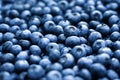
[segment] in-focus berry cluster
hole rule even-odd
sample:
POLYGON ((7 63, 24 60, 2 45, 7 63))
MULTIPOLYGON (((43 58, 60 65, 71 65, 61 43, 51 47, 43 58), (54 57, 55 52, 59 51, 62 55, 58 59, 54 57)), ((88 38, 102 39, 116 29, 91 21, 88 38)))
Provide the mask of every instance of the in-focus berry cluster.
POLYGON ((120 80, 120 0, 0 0, 0 80, 120 80))

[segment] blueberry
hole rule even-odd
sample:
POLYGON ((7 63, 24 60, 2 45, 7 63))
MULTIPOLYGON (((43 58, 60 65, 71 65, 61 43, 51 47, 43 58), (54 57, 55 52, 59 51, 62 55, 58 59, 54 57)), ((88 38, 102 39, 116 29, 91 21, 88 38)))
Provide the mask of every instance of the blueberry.
POLYGON ((67 4, 70 4, 66 1, 59 1, 58 4, 58 6, 62 9, 60 10, 64 10, 68 9, 69 5, 67 4))
POLYGON ((5 52, 10 52, 11 49, 13 45, 14 44, 10 41, 6 41, 6 42, 2 44, 2 51, 5 52))
POLYGON ((52 32, 54 27, 55 27, 55 23, 52 21, 46 21, 44 24, 44 30, 49 33, 51 33, 52 32))
POLYGON ((118 32, 120 31, 119 29, 119 25, 117 24, 113 24, 111 27, 111 32, 119 31, 118 32))
POLYGON ((14 38, 10 40, 14 45, 18 43, 18 40, 15 38, 14 38))
POLYGON ((99 54, 105 53, 111 56, 113 56, 113 53, 111 49, 107 47, 103 47, 105 48, 100 48, 98 51, 99 54))
POLYGON ((99 24, 98 26, 97 24, 96 30, 102 34, 107 35, 110 33, 110 27, 106 24, 99 24))
POLYGON ((44 7, 43 8, 43 14, 49 14, 51 11, 50 7, 46 6, 44 7))
POLYGON ((31 44, 30 41, 21 39, 21 40, 18 41, 18 43, 24 50, 29 48, 31 44))
POLYGON ((36 25, 31 25, 29 28, 30 32, 36 32, 38 29, 36 25))
POLYGON ((5 71, 10 72, 14 72, 14 68, 15 69, 13 64, 8 62, 7 62, 3 64, 2 64, 0 68, 0 71, 5 71))
POLYGON ((51 41, 47 38, 41 38, 38 43, 38 44, 41 49, 46 48, 47 44, 51 41))
POLYGON ((118 23, 119 19, 120 18, 116 15, 112 15, 109 19, 109 25, 112 25, 118 23))
POLYGON ((87 24, 82 23, 78 23, 78 26, 77 27, 80 31, 80 36, 87 36, 88 32, 89 32, 89 28, 88 28, 87 24))
POLYGON ((90 28, 95 29, 96 29, 97 25, 101 24, 100 23, 100 22, 95 20, 91 20, 89 23, 90 28))
POLYGON ((50 60, 48 58, 44 58, 42 59, 41 59, 39 63, 43 68, 47 68, 47 66, 52 64, 50 60))
POLYGON ((32 7, 30 12, 34 15, 42 15, 43 13, 42 12, 42 8, 37 6, 33 6, 35 7, 32 7))
POLYGON ((35 45, 31 45, 29 49, 30 53, 34 55, 40 55, 41 53, 41 48, 39 46, 35 45))
POLYGON ((88 37, 88 41, 91 43, 95 42, 97 39, 101 39, 102 37, 101 33, 97 32, 98 31, 94 31, 90 33, 88 37))
POLYGON ((67 69, 63 69, 62 74, 62 75, 66 76, 70 75, 75 76, 75 72, 71 69, 69 68, 65 68, 67 69))
POLYGON ((61 55, 59 50, 55 49, 52 50, 48 53, 50 54, 48 54, 51 61, 56 61, 60 58, 60 54, 61 55))
POLYGON ((40 26, 41 22, 39 18, 40 17, 35 16, 31 18, 28 24, 29 25, 31 26, 32 25, 40 26))
POLYGON ((14 34, 10 32, 6 32, 3 36, 3 40, 6 41, 8 41, 14 38, 16 36, 14 34))
POLYGON ((81 14, 81 21, 89 21, 90 18, 88 14, 84 12, 82 13, 81 14))
POLYGON ((120 33, 116 31, 112 32, 110 36, 110 40, 114 41, 118 40, 118 39, 120 35, 120 33))
MULTIPOLYGON (((72 12, 77 12, 81 13, 82 11, 82 7, 76 5, 76 7, 75 5, 72 9, 72 12)), ((82 18, 81 17, 81 19, 82 19, 82 18)))
POLYGON ((43 37, 43 34, 39 32, 33 32, 30 36, 31 43, 36 44, 38 44, 39 40, 43 37))
POLYGON ((69 36, 71 37, 67 37, 65 41, 66 46, 73 47, 80 44, 80 38, 76 36, 69 36))
POLYGON ((28 20, 29 20, 30 16, 31 16, 31 12, 28 10, 24 10, 23 12, 22 10, 21 17, 22 18, 28 20))
POLYGON ((10 28, 10 32, 15 33, 19 30, 20 30, 20 27, 18 26, 13 26, 10 28))
POLYGON ((93 44, 92 47, 94 51, 97 51, 101 48, 106 47, 106 42, 104 40, 100 39, 96 40, 93 44))
POLYGON ((67 20, 63 20, 59 22, 59 25, 63 27, 63 30, 67 25, 68 27, 71 23, 67 20))
POLYGON ((46 33, 45 38, 47 38, 51 41, 49 42, 57 42, 57 36, 52 34, 47 34, 46 33))
POLYGON ((86 55, 91 55, 93 51, 93 48, 92 50, 91 46, 84 44, 82 44, 80 45, 84 47, 86 51, 86 55))
POLYGON ((48 43, 48 45, 46 47, 46 51, 49 52, 56 49, 59 50, 59 45, 57 43, 51 42, 52 43, 48 43))
POLYGON ((29 63, 25 60, 19 60, 15 62, 15 69, 18 71, 26 71, 29 67, 29 63))
POLYGON ((17 60, 27 60, 29 56, 27 55, 29 54, 28 51, 21 51, 16 57, 17 60))
POLYGON ((40 65, 39 65, 34 64, 30 65, 30 66, 27 72, 27 74, 29 79, 35 79, 33 80, 40 79, 43 75, 44 77, 45 71, 40 65), (36 76, 36 74, 37 74, 37 75, 36 76))
POLYGON ((31 35, 31 32, 27 29, 23 31, 22 31, 20 35, 22 39, 29 39, 31 35))
POLYGON ((117 10, 119 5, 115 2, 113 2, 106 5, 106 7, 107 9, 112 10, 117 10))
POLYGON ((103 53, 98 55, 94 58, 96 58, 95 61, 95 62, 100 63, 106 66, 109 66, 111 60, 110 55, 106 54, 107 53, 103 53))
POLYGON ((92 11, 90 15, 92 20, 94 20, 101 21, 103 17, 102 13, 98 10, 94 10, 93 13, 92 11))
POLYGON ((115 58, 113 58, 111 59, 110 68, 114 70, 119 70, 120 68, 119 66, 120 64, 119 60, 115 58))
POLYGON ((62 80, 62 74, 59 72, 54 70, 49 72, 48 73, 46 76, 47 80, 54 80, 52 79, 58 80, 62 80))
POLYGON ((59 35, 64 33, 64 31, 62 27, 63 26, 58 25, 53 28, 53 32, 55 35, 59 35))
POLYGON ((102 11, 100 12, 104 12, 108 9, 102 4, 100 4, 96 6, 97 10, 102 11))
POLYGON ((106 10, 103 14, 103 16, 104 20, 108 21, 109 17, 113 15, 117 15, 117 12, 116 12, 112 10, 106 10))
POLYGON ((75 58, 76 59, 78 59, 84 56, 86 56, 87 53, 84 47, 80 46, 77 46, 73 47, 73 48, 71 52, 72 54, 75 58))
POLYGON ((15 60, 15 56, 11 53, 6 53, 8 54, 4 54, 3 57, 3 61, 6 62, 14 62, 15 60))
POLYGON ((110 80, 118 79, 119 77, 117 73, 118 72, 113 71, 115 70, 110 69, 107 71, 107 75, 110 80), (112 75, 112 76, 111 77, 111 75, 112 75))
POLYGON ((19 45, 12 45, 10 51, 12 53, 15 55, 16 55, 20 52, 22 51, 22 47, 19 45))
POLYGON ((50 65, 47 66, 47 69, 51 70, 52 72, 52 70, 61 71, 63 70, 63 66, 59 63, 58 62, 54 63, 50 65))
POLYGON ((95 77, 99 78, 103 77, 107 74, 107 70, 106 69, 102 64, 98 63, 95 63, 91 65, 90 69, 91 75, 92 73, 93 78, 97 78, 95 77))
POLYGON ((104 41, 106 42, 106 46, 108 47, 112 47, 113 46, 113 42, 112 41, 108 39, 109 40, 104 41))
POLYGON ((50 14, 45 14, 42 19, 42 23, 46 23, 48 21, 52 21, 53 20, 53 16, 50 14))
POLYGON ((65 19, 60 15, 56 16, 53 18, 53 20, 54 22, 58 24, 60 21, 61 21, 65 19))
POLYGON ((86 68, 88 68, 89 69, 93 62, 93 60, 85 57, 83 57, 77 60, 79 61, 77 62, 79 69, 86 68))
POLYGON ((3 33, 0 33, 0 45, 3 41, 3 33))
POLYGON ((18 11, 14 9, 12 10, 8 10, 6 14, 8 16, 11 18, 14 18, 19 16, 20 15, 18 11))
POLYGON ((88 69, 82 69, 80 72, 79 76, 86 80, 92 80, 92 78, 91 74, 88 69))
POLYGON ((97 80, 110 80, 106 77, 102 77, 104 78, 100 78, 97 80))
POLYGON ((120 60, 120 50, 115 50, 114 54, 113 54, 115 58, 116 58, 120 60))
POLYGON ((11 26, 15 26, 15 25, 19 26, 25 22, 25 21, 19 18, 14 18, 10 20, 10 24, 11 26))
POLYGON ((81 14, 80 14, 77 12, 69 13, 71 12, 65 14, 65 18, 69 20, 72 24, 74 24, 78 23, 81 19, 81 14))
POLYGON ((28 29, 28 25, 25 23, 24 23, 20 25, 20 29, 23 30, 24 30, 28 29))
POLYGON ((59 61, 63 66, 64 67, 72 67, 74 64, 74 57, 69 53, 65 53, 67 54, 64 54, 60 57, 59 61))
POLYGON ((27 75, 27 72, 23 72, 19 74, 18 79, 21 80, 25 79, 27 75))
POLYGON ((69 36, 79 36, 80 32, 79 33, 79 29, 74 26, 70 25, 72 26, 67 26, 64 30, 64 35, 68 37, 69 36))
POLYGON ((113 43, 113 47, 115 50, 120 49, 120 44, 119 46, 120 42, 120 41, 116 41, 113 43))
POLYGON ((61 54, 69 53, 71 50, 71 48, 69 47, 65 47, 61 49, 61 54))
POLYGON ((1 73, 0 71, 0 79, 3 80, 12 80, 11 77, 10 73, 6 71, 2 71, 1 73))
POLYGON ((41 58, 39 56, 35 55, 30 55, 29 60, 30 63, 33 64, 38 64, 40 62, 41 58))
POLYGON ((9 25, 5 24, 0 24, 0 32, 4 33, 9 31, 10 27, 9 25))
POLYGON ((55 16, 56 15, 62 15, 62 12, 60 8, 56 6, 51 6, 51 14, 55 16))
POLYGON ((66 39, 66 36, 64 34, 60 34, 58 37, 58 42, 64 43, 66 39))

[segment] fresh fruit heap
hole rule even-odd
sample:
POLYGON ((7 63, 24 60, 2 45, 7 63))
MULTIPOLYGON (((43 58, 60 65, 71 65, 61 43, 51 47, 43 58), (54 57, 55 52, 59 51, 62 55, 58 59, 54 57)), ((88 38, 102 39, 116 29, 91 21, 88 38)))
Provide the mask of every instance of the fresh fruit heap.
POLYGON ((120 80, 120 0, 0 0, 3 1, 0 7, 0 80, 120 80))

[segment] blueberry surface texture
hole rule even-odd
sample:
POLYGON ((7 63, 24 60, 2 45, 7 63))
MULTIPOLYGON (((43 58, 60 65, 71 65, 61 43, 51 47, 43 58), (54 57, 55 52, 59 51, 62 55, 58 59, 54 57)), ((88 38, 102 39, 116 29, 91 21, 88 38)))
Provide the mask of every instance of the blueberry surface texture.
POLYGON ((120 80, 120 0, 0 0, 0 80, 120 80))

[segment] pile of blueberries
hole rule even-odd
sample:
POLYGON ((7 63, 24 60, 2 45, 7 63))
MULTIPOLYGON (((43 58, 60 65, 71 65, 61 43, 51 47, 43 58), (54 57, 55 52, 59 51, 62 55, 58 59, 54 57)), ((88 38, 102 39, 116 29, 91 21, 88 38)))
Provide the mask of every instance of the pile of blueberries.
POLYGON ((120 0, 0 0, 1 5, 0 6, 0 80, 120 80, 120 0))

